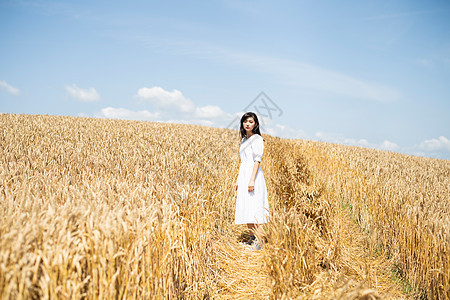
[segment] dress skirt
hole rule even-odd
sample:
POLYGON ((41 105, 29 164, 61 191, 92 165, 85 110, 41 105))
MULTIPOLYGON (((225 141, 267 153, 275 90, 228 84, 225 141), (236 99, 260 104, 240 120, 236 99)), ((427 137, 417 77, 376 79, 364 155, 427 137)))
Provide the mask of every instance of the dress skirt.
POLYGON ((269 208, 267 190, 264 175, 260 165, 255 178, 254 191, 248 193, 248 186, 253 169, 255 161, 261 161, 264 146, 262 137, 256 134, 255 134, 247 140, 244 138, 241 143, 240 152, 241 162, 237 183, 238 185, 236 203, 235 220, 235 224, 245 224, 249 223, 262 224, 268 222, 269 212, 269 208))

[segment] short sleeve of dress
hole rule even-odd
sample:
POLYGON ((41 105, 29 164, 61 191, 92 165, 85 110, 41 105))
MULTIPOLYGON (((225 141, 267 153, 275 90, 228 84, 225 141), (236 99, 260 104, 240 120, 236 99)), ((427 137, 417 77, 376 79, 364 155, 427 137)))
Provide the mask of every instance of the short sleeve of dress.
POLYGON ((264 150, 264 142, 262 137, 261 136, 257 136, 252 142, 251 145, 253 152, 253 157, 254 161, 258 161, 261 162, 264 150))

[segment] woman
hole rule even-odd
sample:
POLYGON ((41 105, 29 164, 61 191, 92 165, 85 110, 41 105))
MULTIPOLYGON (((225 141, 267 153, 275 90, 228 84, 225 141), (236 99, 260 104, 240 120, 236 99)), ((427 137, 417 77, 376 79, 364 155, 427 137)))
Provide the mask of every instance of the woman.
POLYGON ((258 119, 255 113, 251 112, 247 112, 242 117, 240 123, 240 132, 241 136, 240 155, 241 163, 238 178, 235 187, 237 193, 235 219, 235 224, 246 224, 253 235, 251 240, 255 240, 254 248, 261 249, 261 244, 256 240, 255 235, 258 232, 260 224, 268 222, 269 210, 267 190, 263 172, 260 165, 264 149, 264 141, 260 134, 259 123, 258 119))

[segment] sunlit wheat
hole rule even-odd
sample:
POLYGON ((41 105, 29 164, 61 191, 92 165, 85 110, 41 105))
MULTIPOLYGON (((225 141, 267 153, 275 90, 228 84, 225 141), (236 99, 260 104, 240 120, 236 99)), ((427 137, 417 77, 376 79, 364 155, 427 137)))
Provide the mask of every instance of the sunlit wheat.
POLYGON ((0 296, 6 299, 126 299, 180 298, 197 299, 302 298, 306 299, 398 297, 400 286, 392 278, 392 263, 399 263, 411 282, 420 285, 431 299, 449 292, 449 201, 449 162, 320 143, 282 139, 265 135, 265 152, 262 164, 267 182, 272 218, 265 228, 265 249, 258 252, 248 252, 237 242, 245 227, 233 225, 235 193, 233 187, 239 168, 239 136, 235 130, 188 125, 67 117, 0 114, 0 296))

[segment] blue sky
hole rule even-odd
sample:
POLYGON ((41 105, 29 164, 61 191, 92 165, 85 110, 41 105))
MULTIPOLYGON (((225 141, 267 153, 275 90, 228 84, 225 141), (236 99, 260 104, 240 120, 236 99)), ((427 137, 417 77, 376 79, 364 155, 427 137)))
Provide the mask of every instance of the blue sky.
POLYGON ((263 132, 281 137, 300 138, 368 147, 450 160, 450 1, 157 1, 0 1, 0 113, 14 113, 68 115, 200 124, 217 127, 236 127, 235 119, 246 107, 262 115, 263 132), (271 116, 264 106, 264 100, 268 107, 278 107, 271 116), (269 99, 258 97, 262 91, 269 99))

